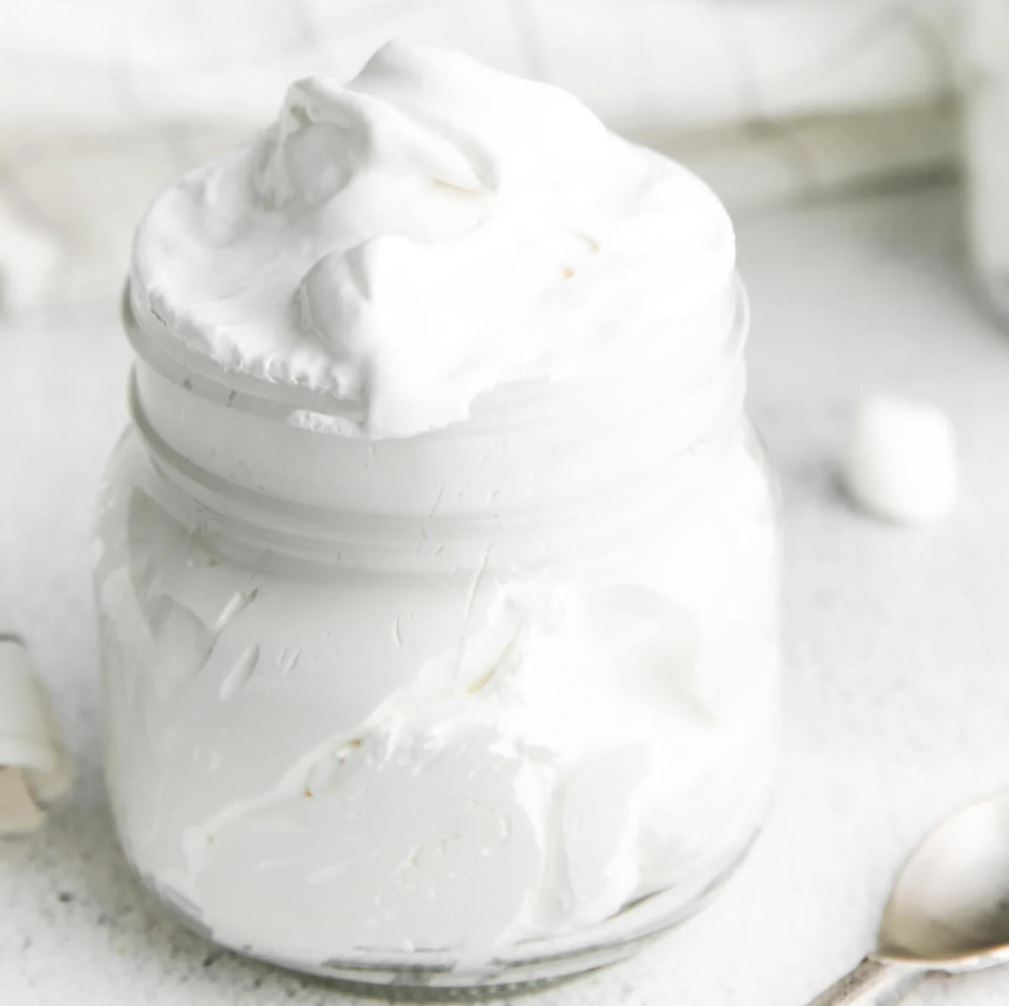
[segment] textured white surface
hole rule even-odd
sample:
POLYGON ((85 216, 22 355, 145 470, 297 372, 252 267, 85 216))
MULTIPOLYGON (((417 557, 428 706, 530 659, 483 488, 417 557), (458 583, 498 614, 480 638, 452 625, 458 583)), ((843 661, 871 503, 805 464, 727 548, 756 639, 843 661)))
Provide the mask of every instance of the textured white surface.
MULTIPOLYGON (((891 876, 911 843, 948 810, 973 797, 1009 787, 1009 625, 1004 614, 1009 585, 1009 482, 1003 456, 1009 437, 1009 339, 976 308, 961 262, 957 195, 933 187, 897 196, 743 220, 739 224, 742 266, 751 288, 755 320, 751 401, 782 474, 787 512, 787 747, 778 802, 764 837, 715 906, 633 962, 523 1002, 536 1006, 780 1006, 801 1003, 868 948, 891 876), (956 513, 934 532, 899 530, 864 518, 845 506, 833 479, 851 408, 861 396, 882 386, 930 400, 950 412, 961 438, 962 496, 956 513)), ((97 682, 88 580, 90 509, 102 462, 124 417, 125 347, 112 320, 0 329, 4 360, 0 375, 0 612, 30 639, 81 768, 77 787, 38 836, 0 843, 0 998, 5 1006, 220 1004, 345 1002, 322 986, 217 952, 161 916, 128 875, 116 848, 98 770, 97 682)), ((909 1003, 997 1004, 1009 996, 1009 973, 991 973, 928 983, 909 1003)))
MULTIPOLYGON (((375 52, 357 76, 345 83, 316 76, 288 87, 277 119, 238 150, 201 165, 159 194, 137 226, 130 262, 130 305, 139 329, 155 339, 167 333, 166 351, 206 357, 238 376, 273 382, 276 396, 303 389, 296 407, 320 410, 337 428, 378 438, 427 432, 468 416, 476 397, 507 380, 564 374, 576 358, 582 371, 598 375, 603 396, 614 394, 613 340, 675 357, 678 367, 692 366, 695 352, 712 353, 706 330, 671 341, 652 337, 696 316, 724 326, 735 257, 731 221, 709 187, 680 165, 615 135, 572 96, 547 85, 510 75, 453 50, 390 41, 375 52)), ((654 380, 654 366, 639 368, 654 380)))

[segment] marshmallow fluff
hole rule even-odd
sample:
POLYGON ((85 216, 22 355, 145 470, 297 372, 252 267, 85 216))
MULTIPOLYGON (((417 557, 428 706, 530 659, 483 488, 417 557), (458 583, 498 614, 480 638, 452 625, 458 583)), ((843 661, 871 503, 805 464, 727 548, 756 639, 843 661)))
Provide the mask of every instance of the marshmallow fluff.
POLYGON ((575 99, 546 86, 508 77, 459 55, 390 43, 348 85, 316 78, 291 87, 276 123, 244 147, 192 172, 156 200, 137 230, 124 319, 138 357, 131 390, 133 422, 114 455, 100 504, 96 585, 103 652, 109 790, 125 852, 148 886, 221 944, 307 970, 362 981, 478 986, 558 976, 624 956, 636 940, 683 916, 744 852, 766 810, 777 740, 778 550, 775 495, 761 449, 743 414, 746 303, 735 277, 732 227, 715 195, 682 167, 612 135, 575 99))
POLYGON ((291 86, 276 124, 240 150, 193 172, 156 200, 137 232, 129 286, 137 317, 163 327, 167 336, 231 371, 326 392, 341 403, 345 427, 376 437, 412 435, 466 418, 474 397, 508 379, 564 373, 575 363, 605 365, 615 341, 628 351, 641 341, 675 338, 675 325, 710 302, 732 275, 734 252, 732 227, 715 195, 681 166, 614 136, 577 100, 554 88, 505 76, 460 55, 389 44, 347 85, 316 77, 291 86))

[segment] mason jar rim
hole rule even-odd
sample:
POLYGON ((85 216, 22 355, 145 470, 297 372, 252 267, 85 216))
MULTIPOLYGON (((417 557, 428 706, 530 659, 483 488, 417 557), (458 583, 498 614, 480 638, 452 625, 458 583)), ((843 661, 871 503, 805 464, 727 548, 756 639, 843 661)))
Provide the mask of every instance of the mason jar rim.
MULTIPOLYGON (((371 439, 359 427, 361 417, 353 407, 327 391, 289 383, 273 382, 260 376, 232 370, 181 341, 164 338, 148 330, 135 313, 128 281, 124 286, 121 302, 121 322, 136 358, 168 380, 201 397, 253 415, 270 417, 313 433, 371 439)), ((514 425, 537 420, 537 406, 544 398, 556 399, 565 388, 582 386, 577 373, 554 381, 547 378, 512 378, 475 397, 470 418, 405 437, 379 437, 375 439, 453 438, 468 435, 489 427, 503 431, 514 425)), ((741 357, 749 333, 750 311, 747 290, 738 271, 733 274, 726 291, 732 316, 719 343, 712 345, 699 366, 681 371, 678 379, 665 384, 664 393, 690 387, 709 370, 741 357)), ((689 325, 693 316, 682 321, 689 325)))
POLYGON ((691 450, 704 442, 720 443, 741 420, 745 390, 743 352, 749 321, 745 290, 737 276, 731 288, 732 299, 709 318, 709 363, 686 385, 665 384, 663 372, 644 389, 631 389, 611 407, 578 381, 517 385, 503 390, 495 408, 474 411, 474 419, 412 437, 370 438, 292 422, 290 388, 275 388, 247 375, 210 375, 192 368, 196 353, 178 361, 138 326, 125 297, 124 323, 138 356, 130 381, 130 415, 159 480, 152 488, 177 516, 229 541, 252 543, 278 555, 366 565, 397 564, 427 556, 434 566, 468 561, 492 539, 500 544, 493 561, 543 562, 562 551, 591 550, 586 534, 599 545, 622 527, 647 524, 682 496, 679 484, 706 463, 710 453, 691 450))

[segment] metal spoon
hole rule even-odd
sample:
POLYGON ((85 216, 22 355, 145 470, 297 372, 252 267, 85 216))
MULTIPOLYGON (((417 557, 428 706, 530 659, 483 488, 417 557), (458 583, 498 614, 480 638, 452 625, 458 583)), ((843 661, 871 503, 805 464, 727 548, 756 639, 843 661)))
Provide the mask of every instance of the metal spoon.
POLYGON ((983 968, 1009 961, 1009 794, 966 807, 941 823, 914 852, 899 875, 884 913, 876 947, 855 969, 809 1003, 809 1006, 875 1006, 895 1002, 931 971, 954 973, 983 968))

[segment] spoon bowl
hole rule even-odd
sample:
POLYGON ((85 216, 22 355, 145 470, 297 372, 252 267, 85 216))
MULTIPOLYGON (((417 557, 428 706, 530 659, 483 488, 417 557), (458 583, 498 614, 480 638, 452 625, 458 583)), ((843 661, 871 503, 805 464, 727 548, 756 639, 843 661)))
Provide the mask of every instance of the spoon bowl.
POLYGON ((968 806, 945 820, 919 845, 900 872, 884 912, 876 949, 859 965, 809 1004, 813 1006, 853 1006, 894 1002, 930 972, 956 973, 1009 962, 1009 793, 968 806))
POLYGON ((883 917, 875 959, 924 964, 940 970, 964 970, 1009 961, 1009 794, 966 807, 939 825, 913 853, 899 875, 883 917))

